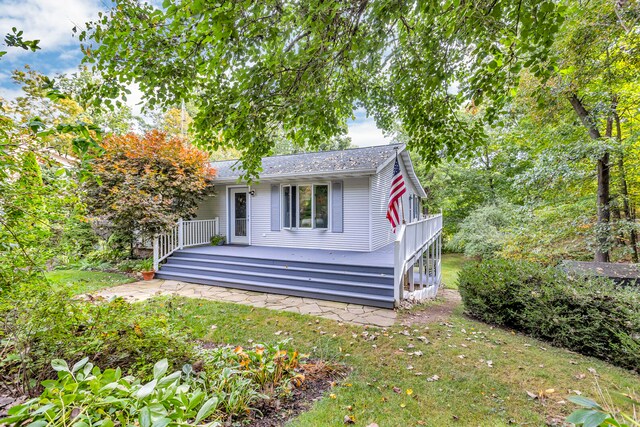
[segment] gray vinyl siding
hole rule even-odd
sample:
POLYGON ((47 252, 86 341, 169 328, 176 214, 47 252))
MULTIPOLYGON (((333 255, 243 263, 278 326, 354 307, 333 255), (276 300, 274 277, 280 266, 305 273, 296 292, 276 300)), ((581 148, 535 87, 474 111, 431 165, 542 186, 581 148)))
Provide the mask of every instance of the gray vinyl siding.
MULTIPOLYGON (((374 251, 394 241, 396 236, 392 231, 389 221, 386 218, 386 214, 394 162, 391 162, 382 169, 379 174, 371 177, 371 250, 374 251)), ((405 212, 405 218, 409 219, 409 198, 410 194, 417 194, 416 188, 408 177, 404 163, 400 160, 400 165, 404 178, 405 184, 407 191, 402 198, 405 212)))
MULTIPOLYGON (((268 246, 341 250, 369 251, 369 225, 368 216, 369 194, 368 177, 360 178, 343 178, 343 201, 344 205, 343 222, 343 232, 337 233, 331 231, 331 217, 329 221, 329 228, 321 230, 317 229, 282 229, 278 231, 271 231, 271 182, 263 182, 252 187, 256 194, 251 200, 251 245, 268 246)), ((314 181, 330 184, 331 179, 314 181)), ((302 183, 292 179, 291 184, 302 183)))
POLYGON ((201 220, 202 219, 212 219, 218 217, 219 221, 220 234, 227 236, 227 220, 226 197, 227 188, 223 185, 215 185, 215 195, 207 197, 199 204, 195 219, 201 220))
MULTIPOLYGON (((278 231, 271 231, 271 181, 265 181, 251 187, 255 192, 255 196, 251 197, 251 244, 261 246, 290 247, 337 250, 374 251, 394 241, 395 236, 386 217, 386 213, 393 163, 389 163, 378 175, 354 178, 340 178, 343 182, 344 223, 344 231, 340 233, 331 232, 331 218, 328 230, 311 229, 297 230, 282 229, 278 231)), ((205 199, 199 206, 196 219, 209 219, 217 217, 220 219, 220 233, 227 235, 227 210, 226 205, 227 189, 226 185, 216 185, 216 195, 205 199)), ((403 196, 406 217, 408 215, 409 195, 417 192, 412 182, 408 179, 404 165, 401 161, 401 166, 408 192, 403 196)), ((335 179, 313 181, 329 183, 335 179)), ((303 182, 292 179, 291 184, 298 184, 303 182)))

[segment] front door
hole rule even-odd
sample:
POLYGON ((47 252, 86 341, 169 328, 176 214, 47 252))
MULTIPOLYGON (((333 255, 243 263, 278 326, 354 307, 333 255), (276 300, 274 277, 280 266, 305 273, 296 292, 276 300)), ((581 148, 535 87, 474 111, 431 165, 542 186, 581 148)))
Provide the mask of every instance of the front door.
POLYGON ((248 190, 245 186, 244 188, 231 188, 229 193, 230 199, 229 201, 230 205, 229 213, 230 221, 230 236, 229 243, 236 244, 249 244, 249 205, 248 190))

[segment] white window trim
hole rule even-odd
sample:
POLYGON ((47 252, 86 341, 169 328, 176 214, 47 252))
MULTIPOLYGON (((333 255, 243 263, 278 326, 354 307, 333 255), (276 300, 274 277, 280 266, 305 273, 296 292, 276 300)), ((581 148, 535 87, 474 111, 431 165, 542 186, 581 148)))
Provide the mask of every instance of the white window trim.
MULTIPOLYGON (((332 186, 330 181, 313 181, 311 182, 292 182, 280 185, 280 193, 281 229, 290 230, 313 231, 311 230, 327 231, 331 229, 332 221, 331 209, 332 197, 332 186), (320 185, 327 187, 327 217, 328 219, 326 227, 315 227, 315 215, 316 211, 315 196, 315 187, 320 185), (312 214, 311 216, 312 227, 300 227, 300 196, 299 192, 301 186, 311 186, 311 192, 312 214), (284 224, 285 213, 284 192, 284 188, 287 187, 291 188, 292 186, 296 186, 296 221, 295 225, 290 223, 291 227, 285 227, 284 224)), ((290 212, 290 216, 293 211, 291 207, 290 212)))

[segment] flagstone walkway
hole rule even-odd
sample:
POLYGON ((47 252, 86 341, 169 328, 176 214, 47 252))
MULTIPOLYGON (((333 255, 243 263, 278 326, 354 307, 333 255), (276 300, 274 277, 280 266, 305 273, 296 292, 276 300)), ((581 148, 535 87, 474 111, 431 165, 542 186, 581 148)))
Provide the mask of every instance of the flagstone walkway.
POLYGON ((177 295, 187 297, 234 303, 317 316, 342 322, 383 327, 387 327, 393 325, 396 319, 396 312, 392 310, 359 305, 282 295, 262 293, 207 285, 201 285, 172 280, 154 279, 155 280, 135 282, 104 289, 90 294, 107 298, 118 296, 133 302, 142 301, 157 295, 177 295))

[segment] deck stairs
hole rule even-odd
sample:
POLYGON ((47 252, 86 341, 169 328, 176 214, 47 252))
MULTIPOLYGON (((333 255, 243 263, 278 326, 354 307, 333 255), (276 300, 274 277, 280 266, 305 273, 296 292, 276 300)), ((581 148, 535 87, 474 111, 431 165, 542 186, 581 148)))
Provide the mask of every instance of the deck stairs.
POLYGON ((390 266, 362 265, 294 260, 271 259, 266 257, 247 257, 209 253, 196 247, 174 251, 160 267, 156 277, 163 279, 178 280, 199 284, 220 286, 246 290, 311 298, 387 308, 394 308, 394 268, 390 266))

